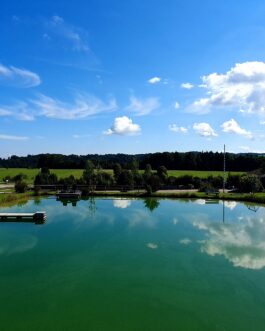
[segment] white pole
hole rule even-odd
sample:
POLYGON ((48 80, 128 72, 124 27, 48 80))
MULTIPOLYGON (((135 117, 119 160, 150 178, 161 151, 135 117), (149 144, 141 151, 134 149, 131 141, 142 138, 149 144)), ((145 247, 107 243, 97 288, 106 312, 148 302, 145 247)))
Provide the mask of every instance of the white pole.
POLYGON ((223 194, 225 191, 225 175, 226 167, 225 160, 226 162, 225 157, 225 152, 226 154, 225 148, 225 144, 224 146, 224 157, 223 172, 224 170, 223 175, 223 194))

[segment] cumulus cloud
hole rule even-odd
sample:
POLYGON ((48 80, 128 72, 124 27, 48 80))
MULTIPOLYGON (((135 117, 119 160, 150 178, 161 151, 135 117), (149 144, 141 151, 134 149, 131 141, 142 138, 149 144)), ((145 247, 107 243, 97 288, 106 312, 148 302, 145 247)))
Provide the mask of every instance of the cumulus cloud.
POLYGON ((0 134, 0 140, 5 140, 20 141, 24 141, 29 139, 28 137, 22 136, 16 136, 12 135, 0 134))
POLYGON ((36 108, 36 110, 39 116, 44 116, 50 118, 71 120, 76 119, 80 119, 84 118, 104 112, 108 112, 116 110, 117 108, 116 100, 112 98, 109 99, 108 102, 104 102, 101 100, 93 96, 79 93, 75 98, 74 102, 71 104, 46 96, 42 94, 36 99, 30 101, 36 108))
POLYGON ((156 84, 160 82, 161 80, 161 78, 156 76, 151 78, 148 80, 148 83, 152 84, 156 84))
POLYGON ((160 104, 158 98, 154 97, 150 97, 145 99, 141 99, 134 96, 131 96, 130 99, 130 103, 125 109, 126 111, 134 113, 139 116, 147 115, 149 114, 160 107, 160 104))
MULTIPOLYGON (((45 22, 45 27, 52 36, 56 39, 63 40, 67 42, 67 43, 73 51, 82 52, 89 52, 89 46, 87 40, 87 35, 86 31, 82 29, 67 23, 63 18, 57 15, 55 15, 45 22)), ((49 36, 48 33, 44 33, 44 35, 49 36)))
POLYGON ((242 112, 262 114, 265 115, 265 62, 260 62, 254 61, 250 62, 238 63, 224 74, 213 73, 202 77, 203 84, 201 86, 206 89, 207 94, 206 96, 195 101, 190 107, 193 111, 202 112, 207 112, 213 107, 218 107, 237 108, 242 112))
POLYGON ((182 83, 181 86, 181 88, 186 89, 191 89, 195 86, 194 85, 188 82, 184 83, 182 83))
POLYGON ((188 129, 182 126, 177 126, 176 124, 172 124, 170 125, 169 126, 169 130, 177 133, 182 133, 184 134, 188 132, 188 129))
POLYGON ((0 80, 1 82, 10 86, 20 87, 24 88, 28 88, 37 86, 41 84, 41 80, 38 74, 35 73, 26 69, 14 67, 15 66, 10 66, 8 67, 1 64, 0 65, 0 80))
POLYGON ((223 132, 227 133, 236 134, 244 136, 248 138, 252 138, 252 134, 251 132, 244 129, 240 127, 238 123, 233 119, 230 120, 225 122, 221 125, 223 132))
POLYGON ((201 123, 195 123, 193 126, 194 131, 199 135, 203 137, 207 137, 209 138, 214 137, 218 136, 217 135, 213 129, 208 123, 203 122, 201 123))
POLYGON ((103 134, 107 135, 111 135, 115 134, 120 135, 136 135, 140 133, 141 129, 139 125, 138 124, 134 124, 131 119, 126 116, 121 116, 123 117, 119 117, 115 118, 113 126, 109 129, 108 130, 103 132, 103 134))

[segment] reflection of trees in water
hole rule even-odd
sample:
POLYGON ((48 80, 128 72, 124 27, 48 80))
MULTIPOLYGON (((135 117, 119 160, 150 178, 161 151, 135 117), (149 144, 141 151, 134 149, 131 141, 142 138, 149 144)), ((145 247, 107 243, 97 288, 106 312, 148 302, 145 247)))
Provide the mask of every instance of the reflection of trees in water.
POLYGON ((160 201, 159 203, 158 199, 152 198, 146 198, 144 201, 144 203, 145 207, 149 209, 151 212, 157 208, 158 208, 159 204, 160 206, 160 201))
POLYGON ((34 199, 34 204, 36 205, 40 205, 41 203, 41 199, 37 197, 34 199))
POLYGON ((95 198, 91 196, 91 197, 88 198, 88 207, 89 215, 90 217, 94 217, 96 212, 96 203, 95 198))

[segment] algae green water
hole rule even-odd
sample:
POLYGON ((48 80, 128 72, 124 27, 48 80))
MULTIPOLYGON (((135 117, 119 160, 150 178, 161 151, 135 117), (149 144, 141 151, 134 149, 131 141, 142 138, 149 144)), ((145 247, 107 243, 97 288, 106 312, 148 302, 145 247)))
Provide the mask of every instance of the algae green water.
POLYGON ((2 331, 66 331, 151 330, 171 331, 200 330, 204 331, 235 330, 265 330, 265 208, 233 202, 209 204, 203 200, 190 201, 176 200, 139 200, 97 199, 78 202, 76 206, 64 205, 54 199, 43 199, 37 202, 29 201, 26 205, 9 208, 0 208, 0 212, 28 212, 43 210, 47 212, 47 222, 42 225, 15 223, 0 223, 0 325, 2 331))

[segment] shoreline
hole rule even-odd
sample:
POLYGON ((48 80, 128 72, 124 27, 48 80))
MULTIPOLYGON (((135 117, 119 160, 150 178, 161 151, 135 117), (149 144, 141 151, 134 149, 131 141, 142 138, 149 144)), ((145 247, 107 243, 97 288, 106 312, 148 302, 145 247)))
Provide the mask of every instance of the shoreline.
MULTIPOLYGON (((91 197, 104 197, 137 198, 157 198, 164 199, 168 198, 173 199, 195 199, 218 200, 237 201, 254 203, 261 204, 265 205, 265 193, 257 193, 253 194, 249 193, 229 193, 209 194, 202 192, 193 192, 187 191, 179 192, 157 192, 150 194, 145 193, 147 192, 139 192, 133 191, 129 192, 107 191, 96 191, 91 194, 85 196, 81 198, 85 199, 91 197)), ((40 199, 43 197, 51 196, 55 194, 55 192, 43 193, 37 195, 32 192, 28 192, 24 193, 6 193, 0 195, 0 207, 7 207, 12 206, 18 204, 25 204, 28 200, 33 199, 40 199)))

